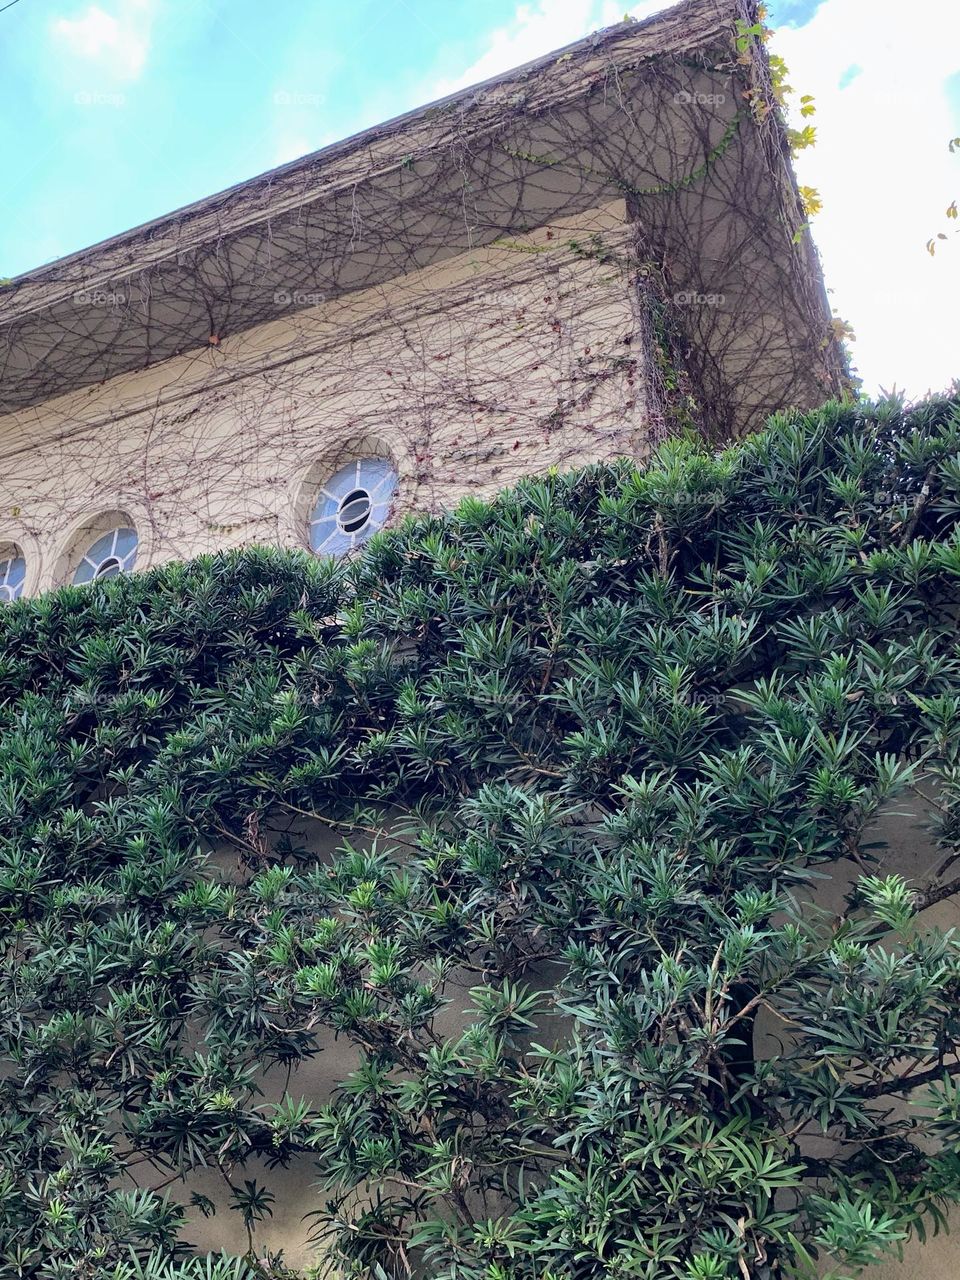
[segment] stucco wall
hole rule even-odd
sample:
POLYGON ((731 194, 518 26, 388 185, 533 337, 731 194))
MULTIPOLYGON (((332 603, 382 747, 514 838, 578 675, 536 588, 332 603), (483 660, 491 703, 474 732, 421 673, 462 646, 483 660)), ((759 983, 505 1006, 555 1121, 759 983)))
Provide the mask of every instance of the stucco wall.
MULTIPOLYGON (((872 830, 866 833, 865 842, 875 839, 884 841, 887 846, 881 853, 883 867, 900 873, 912 884, 920 886, 930 880, 945 856, 942 849, 938 850, 928 834, 923 819, 924 806, 915 798, 892 803, 872 830)), ((903 1261, 893 1258, 864 1272, 865 1280, 956 1280, 960 1273, 960 1210, 948 1215, 952 1233, 932 1237, 922 1244, 917 1240, 910 1241, 903 1247, 903 1261)), ((928 929, 960 929, 960 902, 949 898, 921 914, 922 925, 928 929)))
MULTIPOLYGON (((450 506, 465 494, 489 494, 526 474, 626 454, 641 456, 650 446, 652 415, 645 379, 644 325, 625 260, 632 235, 619 202, 336 300, 292 296, 287 316, 238 334, 212 334, 209 346, 0 419, 0 544, 17 543, 27 557, 27 594, 48 588, 69 576, 74 555, 115 515, 131 520, 140 535, 139 567, 246 542, 305 544, 307 517, 318 482, 352 456, 390 456, 401 477, 395 513, 450 506)), ((277 1197, 272 1216, 257 1233, 257 1241, 299 1267, 315 1261, 303 1216, 322 1205, 308 1158, 262 1176, 277 1197)), ((945 1280, 960 1273, 960 1247, 942 1239, 907 1247, 905 1261, 873 1269, 874 1280, 945 1280)), ((319 1101, 351 1068, 351 1050, 331 1038, 320 1055, 292 1076, 287 1091, 319 1101)), ((888 819, 889 864, 919 879, 934 856, 924 837, 901 819, 888 819)), ((213 1220, 195 1219, 184 1235, 201 1248, 246 1248, 240 1216, 223 1207, 213 1220)), ((199 1191, 224 1204, 217 1176, 203 1173, 172 1195, 199 1191)), ((89 321, 88 308, 114 305, 94 294, 77 301, 77 326, 89 321)), ((936 923, 960 923, 956 906, 941 904, 936 923)), ((279 1096, 286 1081, 265 1077, 266 1096, 279 1096)), ((329 840, 316 833, 314 847, 322 854, 329 840)))
MULTIPOLYGON (((451 506, 466 493, 491 493, 527 473, 645 451, 649 437, 640 318, 625 255, 631 233, 618 202, 329 303, 309 294, 291 294, 289 316, 232 336, 215 334, 208 347, 0 419, 0 543, 16 542, 28 560, 27 595, 65 581, 104 512, 126 514, 140 536, 138 567, 248 542, 304 543, 307 517, 320 480, 357 455, 387 455, 400 473, 395 512, 451 506)), ((77 304, 77 325, 87 322, 89 308, 112 303, 88 290, 77 304)))
MULTIPOLYGON (((313 1221, 307 1216, 323 1208, 325 1193, 317 1187, 311 1158, 303 1155, 286 1169, 269 1169, 257 1161, 234 1173, 234 1181, 255 1177, 274 1192, 273 1216, 259 1226, 254 1237, 258 1250, 274 1253, 281 1249, 289 1265, 302 1268, 317 1264, 320 1256, 308 1238, 313 1221)), ((928 881, 942 857, 927 833, 919 800, 907 798, 890 805, 863 841, 883 841, 887 847, 878 851, 882 868, 899 872, 917 886, 928 881)), ((289 1081, 279 1069, 264 1074, 259 1081, 266 1100, 278 1099, 283 1092, 321 1102, 329 1098, 333 1087, 353 1069, 355 1056, 349 1043, 326 1032, 319 1053, 293 1073, 289 1081)), ((223 1181, 218 1173, 208 1170, 191 1175, 186 1186, 175 1184, 170 1190, 173 1197, 186 1202, 193 1191, 202 1192, 219 1207, 214 1217, 205 1220, 193 1211, 183 1237, 203 1251, 224 1248, 241 1253, 246 1247, 246 1236, 238 1214, 230 1211, 223 1181)), ((960 1215, 954 1215, 955 1235, 941 1235, 926 1242, 908 1241, 902 1261, 895 1257, 864 1272, 865 1280, 953 1280, 960 1272, 960 1215)), ((819 883, 815 895, 818 906, 840 912, 845 894, 859 872, 852 863, 841 863, 830 871, 831 879, 819 883)), ((297 847, 323 860, 330 857, 338 842, 328 827, 316 822, 303 822, 289 833, 297 847)), ((451 1000, 437 1029, 454 1036, 469 1002, 469 989, 476 977, 465 976, 461 984, 452 979, 444 994, 451 1000)), ((923 914, 924 927, 943 929, 960 927, 960 904, 946 900, 923 914)), ((235 852, 221 848, 213 859, 219 876, 234 881, 241 875, 235 852)), ((781 1025, 758 1025, 756 1050, 760 1053, 777 1053, 781 1025)), ((563 1036, 562 1020, 544 1019, 533 1038, 548 1044, 563 1036)), ((828 1257, 821 1262, 822 1275, 838 1265, 828 1257)), ((536 974, 527 974, 528 980, 536 984, 536 974)))
MULTIPOLYGON (((879 860, 878 873, 898 873, 917 889, 929 883, 944 856, 930 836, 924 816, 929 810, 917 795, 906 795, 887 805, 877 820, 864 834, 863 846, 878 842, 885 846, 874 850, 879 860)), ((902 1259, 891 1253, 889 1259, 863 1270, 864 1280, 956 1280, 960 1273, 960 1211, 949 1215, 952 1233, 932 1236, 922 1245, 916 1238, 904 1244, 902 1259)), ((830 869, 830 879, 818 885, 815 898, 818 905, 837 913, 843 910, 845 893, 862 872, 850 861, 830 869)), ((943 931, 960 928, 960 902, 948 899, 923 912, 920 917, 923 929, 943 931)), ((776 1052, 778 1028, 765 1044, 763 1025, 758 1025, 757 1052, 776 1052)), ((825 1256, 821 1261, 821 1275, 837 1269, 845 1277, 852 1270, 825 1256)), ((927 786, 933 787, 933 780, 927 780, 927 786)))

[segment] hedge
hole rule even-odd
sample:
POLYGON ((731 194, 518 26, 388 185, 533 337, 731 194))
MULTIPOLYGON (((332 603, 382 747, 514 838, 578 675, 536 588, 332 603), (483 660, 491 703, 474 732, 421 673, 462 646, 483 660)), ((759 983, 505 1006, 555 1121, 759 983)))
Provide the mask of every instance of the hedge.
POLYGON ((454 1280, 764 1280, 830 1266, 847 1275, 939 1225, 960 1194, 960 945, 923 914, 960 893, 960 398, 839 404, 775 417, 764 432, 717 454, 688 439, 670 441, 643 467, 628 461, 533 479, 497 497, 378 534, 345 564, 259 547, 25 600, 0 611, 0 1275, 215 1280, 297 1275, 258 1242, 274 1208, 268 1170, 299 1160, 314 1180, 319 1275, 454 1280), (190 1186, 201 1168, 214 1169, 250 1240, 245 1256, 199 1255, 190 1234, 215 1205, 190 1186), (885 865, 875 821, 893 809, 923 814, 939 853, 901 876, 885 865), (339 1043, 355 1064, 328 1100, 299 1096, 297 1068, 339 1043), (306 824, 331 830, 335 852, 314 853, 293 837, 306 824), (239 858, 240 876, 224 875, 223 850, 239 858), (289 1071, 279 1097, 263 1081, 289 1071))

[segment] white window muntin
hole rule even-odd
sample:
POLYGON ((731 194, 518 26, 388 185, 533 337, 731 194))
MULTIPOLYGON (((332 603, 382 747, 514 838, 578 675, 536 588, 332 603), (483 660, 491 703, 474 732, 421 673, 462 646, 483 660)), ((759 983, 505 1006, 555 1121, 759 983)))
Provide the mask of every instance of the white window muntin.
POLYGON ((95 540, 83 556, 74 574, 73 583, 79 585, 131 571, 135 565, 138 543, 136 531, 132 527, 120 526, 112 529, 95 540))
POLYGON ((397 482, 396 472, 390 463, 382 459, 362 459, 344 466, 322 485, 309 522, 310 547, 318 554, 342 555, 351 551, 386 523, 397 482))
POLYGON ((0 603, 9 603, 18 599, 22 593, 26 575, 26 562, 23 556, 14 551, 0 558, 0 603))

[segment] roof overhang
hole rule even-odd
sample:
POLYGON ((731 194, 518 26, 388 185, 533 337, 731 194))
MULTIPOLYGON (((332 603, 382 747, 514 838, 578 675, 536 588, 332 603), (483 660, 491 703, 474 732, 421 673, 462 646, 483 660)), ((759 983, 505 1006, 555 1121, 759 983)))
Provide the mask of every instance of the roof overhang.
POLYGON ((735 23, 752 19, 747 0, 690 0, 646 21, 615 26, 510 73, 408 114, 17 278, 0 291, 0 413, 15 410, 209 344, 304 304, 362 289, 541 224, 625 197, 636 223, 638 255, 655 263, 683 308, 682 324, 719 402, 733 394, 725 429, 741 429, 774 406, 819 400, 838 389, 841 363, 830 336, 829 314, 815 254, 799 230, 803 220, 781 125, 769 102, 765 57, 756 41, 737 49, 735 23), (724 298, 723 306, 682 302, 683 293, 724 298))

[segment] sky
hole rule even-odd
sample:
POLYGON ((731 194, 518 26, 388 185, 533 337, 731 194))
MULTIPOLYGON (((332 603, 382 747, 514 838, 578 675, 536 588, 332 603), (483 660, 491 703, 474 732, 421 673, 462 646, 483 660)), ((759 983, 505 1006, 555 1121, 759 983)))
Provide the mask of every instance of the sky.
MULTIPOLYGON (((663 0, 525 0, 336 0, 0 0, 0 276, 12 276, 156 217, 431 100, 523 63, 628 15, 640 18, 666 7, 663 0)), ((771 50, 785 58, 795 90, 815 97, 817 143, 795 161, 800 181, 818 189, 824 205, 812 224, 833 308, 856 331, 851 353, 867 392, 901 390, 911 397, 945 388, 960 372, 960 235, 944 211, 960 194, 960 148, 951 155, 948 140, 960 134, 960 1, 918 0, 909 8, 892 0, 770 0, 771 50), (925 243, 939 232, 949 234, 931 258, 925 243)))

